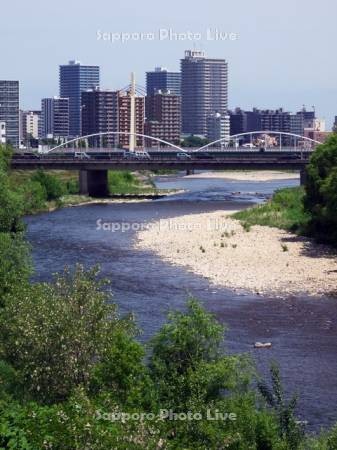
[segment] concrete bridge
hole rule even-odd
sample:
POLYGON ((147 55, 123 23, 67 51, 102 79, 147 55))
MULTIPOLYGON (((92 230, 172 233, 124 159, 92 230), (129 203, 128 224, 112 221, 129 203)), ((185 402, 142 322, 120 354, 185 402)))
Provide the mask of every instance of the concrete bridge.
POLYGON ((296 159, 286 155, 265 154, 261 155, 257 154, 250 156, 228 154, 228 156, 224 156, 212 159, 199 159, 177 160, 167 158, 144 160, 102 159, 96 160, 92 158, 90 160, 64 159, 50 159, 46 158, 36 159, 14 159, 12 162, 12 168, 18 170, 33 170, 37 169, 52 170, 70 170, 79 172, 80 192, 95 197, 105 196, 108 195, 108 170, 127 170, 131 171, 140 170, 158 170, 163 169, 191 171, 196 170, 293 170, 301 172, 301 182, 304 183, 305 179, 305 167, 308 163, 308 158, 296 159))
MULTIPOLYGON (((236 145, 231 148, 225 147, 215 151, 214 146, 223 140, 208 144, 201 148, 187 152, 187 150, 159 139, 158 141, 170 147, 172 151, 153 151, 146 154, 146 158, 125 158, 122 151, 114 151, 110 149, 99 149, 100 153, 91 149, 76 149, 76 152, 83 152, 83 158, 74 157, 73 150, 63 148, 73 142, 86 139, 91 136, 81 137, 53 148, 49 152, 38 157, 21 157, 17 155, 12 161, 12 168, 18 170, 32 170, 36 169, 55 170, 64 170, 79 171, 80 192, 94 197, 108 196, 108 170, 126 170, 130 171, 141 170, 155 170, 166 169, 189 172, 195 170, 295 170, 301 172, 301 183, 305 182, 306 172, 305 168, 308 163, 310 154, 319 143, 310 139, 295 135, 290 135, 302 141, 310 143, 310 148, 297 145, 284 147, 281 145, 276 148, 240 148, 236 145), (187 156, 185 160, 180 157, 182 153, 187 156), (88 159, 87 154, 92 155, 88 159)), ((258 134, 273 133, 259 131, 258 134)), ((235 140, 241 135, 230 137, 235 140)), ((289 135, 288 133, 275 133, 274 134, 289 135)), ((99 133, 105 135, 111 133, 99 133)), ((255 133, 248 133, 252 136, 255 133)))

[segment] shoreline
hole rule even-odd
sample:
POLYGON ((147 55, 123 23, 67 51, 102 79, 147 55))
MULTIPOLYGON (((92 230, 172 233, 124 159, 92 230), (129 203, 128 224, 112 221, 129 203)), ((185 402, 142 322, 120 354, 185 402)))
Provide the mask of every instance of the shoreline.
POLYGON ((256 225, 246 230, 238 220, 231 218, 232 212, 221 210, 213 213, 182 216, 152 223, 148 230, 141 231, 137 235, 136 248, 152 251, 165 261, 206 278, 214 285, 240 292, 248 292, 276 297, 306 294, 310 296, 328 295, 336 291, 337 283, 337 252, 325 245, 317 244, 311 239, 295 235, 280 229, 256 225))
POLYGON ((213 178, 223 179, 231 181, 252 181, 261 182, 266 181, 285 180, 300 179, 300 175, 298 173, 267 170, 263 171, 252 170, 238 171, 228 170, 230 171, 215 171, 199 173, 191 175, 185 175, 184 178, 193 179, 215 179, 213 178))
POLYGON ((161 191, 145 194, 120 194, 120 196, 117 194, 112 194, 110 198, 109 197, 103 198, 98 198, 90 197, 78 194, 72 195, 68 197, 74 197, 75 201, 67 200, 63 203, 61 197, 61 203, 58 205, 56 201, 51 201, 46 203, 46 207, 42 209, 34 211, 29 214, 25 214, 28 216, 34 216, 34 215, 52 212, 66 208, 78 207, 96 204, 104 204, 129 203, 136 203, 152 201, 153 197, 157 196, 161 198, 167 197, 185 192, 182 188, 181 190, 174 190, 167 192, 159 192, 161 191))

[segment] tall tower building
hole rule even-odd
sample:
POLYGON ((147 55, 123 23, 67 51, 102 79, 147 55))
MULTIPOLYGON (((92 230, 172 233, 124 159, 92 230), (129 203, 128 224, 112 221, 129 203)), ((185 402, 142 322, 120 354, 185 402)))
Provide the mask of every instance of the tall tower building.
MULTIPOLYGON (((181 105, 180 96, 167 91, 163 92, 159 90, 154 94, 156 95, 146 97, 146 115, 145 134, 156 138, 161 139, 176 145, 179 145, 180 141, 181 125, 181 105)), ((147 139, 146 144, 148 146, 159 146, 158 141, 147 139)))
POLYGON ((165 68, 161 67, 157 67, 154 71, 150 71, 146 73, 146 88, 147 96, 153 96, 157 90, 165 91, 169 91, 173 94, 177 95, 181 95, 181 76, 180 72, 173 72, 169 71, 165 68))
MULTIPOLYGON (((101 90, 97 88, 82 93, 82 135, 88 135, 97 133, 118 132, 118 115, 119 91, 101 90)), ((97 147, 114 148, 118 143, 118 136, 113 134, 107 134, 109 135, 91 137, 88 140, 90 147, 97 147)))
POLYGON ((0 80, 0 122, 5 122, 6 136, 6 142, 14 147, 19 148, 19 137, 20 133, 19 126, 19 81, 0 80))
POLYGON ((60 94, 60 98, 69 98, 69 126, 70 136, 74 137, 82 135, 81 124, 81 93, 87 90, 99 87, 100 83, 100 70, 99 66, 82 65, 79 61, 70 61, 68 65, 61 65, 59 74, 60 94))
POLYGON ((181 86, 182 108, 182 132, 186 134, 190 134, 206 136, 207 132, 207 119, 211 114, 218 113, 225 116, 227 114, 228 102, 228 63, 223 59, 207 59, 203 51, 189 50, 185 52, 185 58, 181 60, 181 86))
POLYGON ((64 98, 55 97, 51 98, 46 98, 42 99, 41 106, 41 131, 42 137, 47 138, 61 138, 65 139, 69 137, 69 98, 64 98))

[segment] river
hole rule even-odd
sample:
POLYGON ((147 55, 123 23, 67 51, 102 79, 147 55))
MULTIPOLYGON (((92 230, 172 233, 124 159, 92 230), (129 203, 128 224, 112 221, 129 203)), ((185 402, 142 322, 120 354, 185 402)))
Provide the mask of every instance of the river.
POLYGON ((196 179, 177 176, 157 177, 156 183, 159 188, 184 188, 185 192, 159 200, 133 203, 98 204, 65 209, 26 218, 28 239, 31 243, 35 268, 34 280, 49 280, 53 273, 62 271, 65 265, 72 266, 79 261, 88 267, 99 263, 103 276, 111 280, 114 300, 119 306, 122 313, 133 312, 143 333, 140 339, 145 342, 153 335, 164 322, 169 309, 182 309, 191 295, 201 300, 209 311, 214 312, 217 318, 228 326, 226 345, 228 352, 246 352, 252 355, 262 376, 267 376, 271 359, 278 360, 287 393, 297 392, 300 396, 298 414, 301 419, 308 421, 308 430, 318 430, 323 426, 330 426, 337 421, 336 399, 337 395, 337 300, 330 298, 294 297, 265 298, 247 293, 241 294, 209 285, 207 280, 164 262, 150 252, 133 248, 137 226, 156 220, 196 213, 243 208, 262 201, 277 188, 298 185, 298 180, 283 180, 268 182, 227 181, 220 179, 196 179), (97 222, 100 218, 102 222, 125 224, 133 224, 132 230, 111 232, 97 229, 97 222), (252 345, 257 341, 270 341, 273 345, 271 349, 255 350, 252 345))

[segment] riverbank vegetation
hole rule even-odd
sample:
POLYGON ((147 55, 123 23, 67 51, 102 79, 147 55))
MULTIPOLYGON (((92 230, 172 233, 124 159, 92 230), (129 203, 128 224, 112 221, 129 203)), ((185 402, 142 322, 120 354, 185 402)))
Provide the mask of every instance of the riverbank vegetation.
POLYGON ((264 225, 283 229, 312 237, 321 242, 337 246, 337 134, 335 133, 323 144, 317 147, 311 158, 307 168, 307 180, 304 187, 288 188, 277 191, 269 202, 235 214, 234 218, 239 219, 245 226, 264 225))
MULTIPOLYGON (((45 211, 50 211, 65 206, 69 206, 98 201, 88 196, 80 195, 79 190, 78 173, 70 171, 57 171, 53 170, 47 171, 37 170, 35 171, 12 171, 8 172, 8 183, 11 190, 16 193, 18 199, 21 198, 21 206, 24 214, 33 214, 45 211)), ((168 191, 156 189, 149 173, 133 173, 126 171, 109 171, 108 176, 109 195, 119 196, 152 194, 168 193, 168 191)), ((2 152, 7 153, 4 149, 2 152)))
POLYGON ((305 192, 303 187, 298 187, 294 188, 289 188, 278 190, 270 201, 267 202, 249 209, 243 210, 233 215, 233 217, 240 220, 245 228, 255 225, 269 226, 300 233, 305 231, 308 225, 310 218, 310 214, 305 210, 304 203, 305 192))
POLYGON ((153 193, 154 195, 160 191, 156 188, 150 177, 149 174, 145 173, 137 174, 126 171, 109 171, 108 177, 109 185, 109 192, 113 195, 149 194, 153 193))
MULTIPOLYGON (((296 418, 296 396, 288 400, 283 392, 278 366, 272 365, 270 380, 262 381, 257 377, 252 360, 246 355, 232 355, 227 352, 224 345, 225 328, 194 299, 189 300, 184 311, 171 313, 166 323, 146 347, 137 341, 139 331, 132 315, 122 316, 113 301, 109 282, 101 278, 97 268, 87 269, 79 265, 58 275, 49 283, 32 283, 29 278, 33 270, 22 217, 25 212, 27 192, 12 187, 8 168, 9 154, 5 149, 0 155, 0 448, 21 450, 54 449, 61 450, 154 449, 307 450, 335 450, 337 446, 337 427, 317 438, 306 435, 304 427, 296 418)), ((60 185, 46 174, 38 173, 29 181, 43 199, 60 196, 60 185)))

